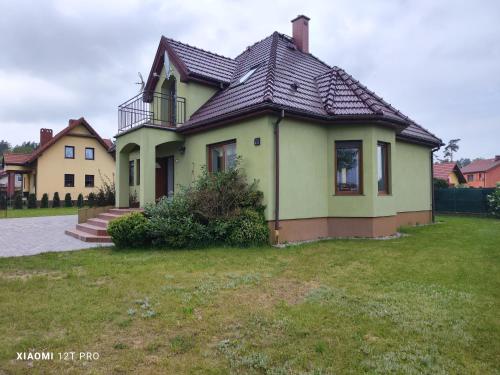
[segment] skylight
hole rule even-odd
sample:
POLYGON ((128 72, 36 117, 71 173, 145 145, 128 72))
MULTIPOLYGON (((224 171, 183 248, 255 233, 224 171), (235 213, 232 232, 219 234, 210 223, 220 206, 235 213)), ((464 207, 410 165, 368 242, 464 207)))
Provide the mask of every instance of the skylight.
POLYGON ((243 83, 256 71, 257 67, 255 67, 251 69, 241 77, 240 76, 239 82, 240 84, 243 83))

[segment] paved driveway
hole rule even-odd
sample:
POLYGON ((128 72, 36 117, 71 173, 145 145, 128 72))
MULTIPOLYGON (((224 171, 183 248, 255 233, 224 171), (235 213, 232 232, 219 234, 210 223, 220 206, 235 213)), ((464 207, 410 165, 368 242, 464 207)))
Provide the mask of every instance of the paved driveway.
POLYGON ((87 243, 64 234, 64 230, 74 228, 77 222, 77 215, 68 215, 64 216, 56 216, 25 218, 0 219, 0 257, 31 255, 51 251, 64 251, 103 246, 102 244, 87 243))

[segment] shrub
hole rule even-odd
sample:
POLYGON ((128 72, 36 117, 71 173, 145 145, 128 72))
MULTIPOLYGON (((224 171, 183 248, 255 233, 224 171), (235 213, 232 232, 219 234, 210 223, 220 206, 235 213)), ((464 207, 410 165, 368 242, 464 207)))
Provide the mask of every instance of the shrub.
POLYGON ((129 207, 139 207, 139 202, 137 197, 137 193, 136 190, 132 190, 129 195, 129 207))
POLYGON ((494 216, 498 218, 500 218, 500 188, 498 188, 493 192, 487 196, 488 205, 490 213, 494 216))
POLYGON ((0 192, 0 210, 6 210, 7 208, 7 197, 5 192, 0 192))
POLYGON ((97 206, 102 207, 107 205, 107 202, 106 197, 104 191, 100 190, 99 190, 96 195, 97 206))
POLYGON ((53 208, 57 208, 60 207, 60 198, 58 192, 55 192, 53 196, 53 200, 52 205, 53 208))
POLYGON ((188 211, 188 204, 183 193, 181 193, 173 198, 162 197, 157 204, 146 207, 145 214, 149 219, 149 236, 151 237, 153 245, 177 248, 199 246, 206 243, 209 239, 207 228, 195 220, 194 215, 188 211))
POLYGON ((243 209, 249 208, 259 212, 264 212, 265 208, 262 203, 263 199, 263 193, 257 190, 257 180, 250 184, 246 183, 246 177, 242 170, 238 168, 239 160, 236 168, 224 172, 210 173, 204 168, 200 177, 196 180, 191 188, 186 191, 186 199, 189 204, 189 211, 193 212, 201 222, 207 223, 213 220, 224 218, 231 218, 239 215, 243 209))
POLYGON ((98 206, 115 206, 115 185, 113 181, 106 176, 102 176, 100 173, 101 182, 101 186, 97 190, 96 198, 98 206))
POLYGON ((28 195, 28 208, 37 208, 36 195, 32 193, 28 195))
POLYGON ((93 207, 95 206, 95 202, 96 198, 95 197, 95 193, 92 192, 88 194, 87 199, 87 203, 89 207, 93 207))
POLYGON ((48 208, 49 201, 48 196, 47 192, 46 194, 45 192, 42 197, 40 207, 43 208, 48 208))
POLYGON ((448 182, 445 180, 437 178, 434 178, 433 181, 433 185, 435 189, 446 188, 450 187, 449 186, 448 182))
POLYGON ((82 194, 81 192, 78 196, 76 204, 78 208, 82 208, 84 204, 84 199, 82 194))
POLYGON ((269 229, 263 214, 250 209, 247 209, 243 211, 241 215, 232 221, 228 238, 228 242, 232 245, 238 246, 261 245, 268 243, 269 239, 269 229))
POLYGON ((65 207, 72 207, 73 205, 72 198, 70 193, 66 193, 65 196, 65 207))
POLYGON ((132 247, 140 247, 149 244, 148 229, 148 221, 142 213, 135 212, 123 216, 110 222, 107 230, 117 248, 132 247))
POLYGON ((14 199, 14 209, 21 209, 23 208, 23 204, 22 195, 21 193, 16 193, 14 199))
POLYGON ((236 168, 227 172, 209 173, 205 170, 190 188, 180 191, 172 198, 163 198, 155 205, 146 206, 145 215, 149 221, 148 231, 153 245, 177 248, 205 246, 209 244, 229 244, 239 246, 260 245, 268 242, 269 232, 264 216, 263 193, 257 190, 257 182, 248 185, 245 176, 240 169, 236 168))

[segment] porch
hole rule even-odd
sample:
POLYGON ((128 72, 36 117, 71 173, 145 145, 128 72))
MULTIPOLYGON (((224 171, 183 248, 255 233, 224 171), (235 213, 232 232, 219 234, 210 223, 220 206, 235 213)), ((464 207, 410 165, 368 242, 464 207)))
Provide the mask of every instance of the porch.
POLYGON ((123 208, 134 206, 144 207, 147 203, 153 203, 163 196, 172 196, 175 190, 175 171, 176 157, 183 151, 184 137, 169 129, 164 129, 148 126, 142 126, 117 137, 116 148, 116 207, 123 208))

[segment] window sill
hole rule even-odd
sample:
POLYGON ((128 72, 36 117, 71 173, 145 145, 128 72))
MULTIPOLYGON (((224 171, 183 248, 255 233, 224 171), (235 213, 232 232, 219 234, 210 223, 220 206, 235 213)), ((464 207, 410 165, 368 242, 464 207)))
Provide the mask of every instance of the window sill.
POLYGON ((336 196, 346 197, 350 197, 365 196, 365 194, 355 193, 336 193, 331 196, 338 197, 336 196))

